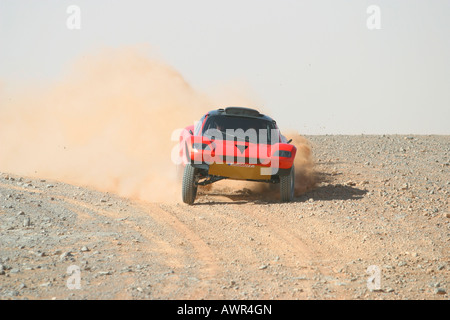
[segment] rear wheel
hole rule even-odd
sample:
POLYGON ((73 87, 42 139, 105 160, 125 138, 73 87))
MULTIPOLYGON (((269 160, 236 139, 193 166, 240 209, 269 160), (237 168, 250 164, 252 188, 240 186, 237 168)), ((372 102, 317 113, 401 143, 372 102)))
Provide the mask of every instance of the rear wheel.
POLYGON ((194 203, 196 196, 197 192, 196 177, 197 173, 197 169, 188 164, 187 163, 184 169, 182 185, 182 198, 183 202, 190 205, 194 203))
POLYGON ((294 197, 295 181, 295 170, 294 166, 293 166, 289 175, 280 177, 280 189, 281 201, 284 202, 288 202, 292 201, 294 197))

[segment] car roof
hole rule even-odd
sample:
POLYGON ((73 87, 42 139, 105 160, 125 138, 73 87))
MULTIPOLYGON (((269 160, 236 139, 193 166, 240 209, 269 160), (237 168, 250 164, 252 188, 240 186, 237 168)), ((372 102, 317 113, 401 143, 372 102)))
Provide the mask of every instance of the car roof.
POLYGON ((214 110, 209 111, 207 115, 214 116, 233 116, 242 117, 255 118, 273 122, 275 123, 275 120, 270 117, 260 113, 258 110, 250 108, 242 107, 227 107, 225 108, 221 108, 214 110))

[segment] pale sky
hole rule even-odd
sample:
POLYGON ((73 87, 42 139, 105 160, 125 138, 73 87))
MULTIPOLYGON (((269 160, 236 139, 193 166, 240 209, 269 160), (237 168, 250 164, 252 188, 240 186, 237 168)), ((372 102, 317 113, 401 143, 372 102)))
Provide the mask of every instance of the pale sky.
POLYGON ((60 77, 68 63, 85 54, 89 54, 100 48, 147 45, 166 63, 172 66, 196 89, 203 92, 239 83, 249 90, 281 127, 296 128, 301 134, 450 134, 450 0, 371 0, 304 0, 221 0, 171 0, 161 1, 139 0, 116 1, 110 0, 73 0, 69 1, 43 0, 0 0, 0 82, 8 84, 49 81, 60 77), (70 15, 66 11, 71 4, 80 7, 80 30, 71 30, 65 24, 70 15), (367 12, 367 8, 372 5, 379 7, 379 17, 367 12), (380 29, 369 30, 367 20, 379 24, 380 29))

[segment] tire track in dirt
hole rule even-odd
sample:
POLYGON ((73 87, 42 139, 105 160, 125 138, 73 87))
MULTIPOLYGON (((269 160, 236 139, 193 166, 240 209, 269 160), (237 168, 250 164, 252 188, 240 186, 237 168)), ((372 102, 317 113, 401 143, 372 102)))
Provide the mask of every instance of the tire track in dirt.
MULTIPOLYGON (((186 207, 182 214, 194 214, 202 215, 202 223, 189 221, 195 224, 196 232, 201 232, 204 237, 208 237, 216 244, 212 246, 221 262, 226 265, 229 281, 238 285, 244 283, 245 291, 249 290, 255 298, 270 299, 275 297, 296 298, 302 299, 313 295, 312 291, 303 285, 312 280, 306 280, 304 270, 310 268, 300 264, 294 259, 290 258, 293 254, 298 256, 307 257, 306 260, 312 260, 313 255, 306 250, 298 251, 298 243, 293 244, 279 232, 267 227, 267 222, 256 214, 249 214, 248 207, 261 211, 260 206, 251 204, 247 201, 234 200, 225 192, 220 193, 206 193, 204 197, 200 196, 195 206, 186 207), (299 282, 299 287, 291 292, 285 292, 283 285, 286 281, 299 282), (218 230, 214 233, 210 230, 218 227, 218 230), (277 256, 284 256, 279 262, 277 256)), ((303 242, 301 248, 305 248, 303 242)))
MULTIPOLYGON (((226 192, 218 196, 213 196, 218 204, 223 203, 229 205, 238 213, 237 216, 247 217, 261 227, 258 232, 265 241, 265 248, 282 256, 282 263, 274 261, 271 262, 275 268, 279 264, 287 268, 292 275, 291 279, 301 279, 298 285, 301 289, 300 294, 296 294, 295 297, 300 299, 320 296, 320 294, 315 288, 316 279, 335 279, 336 275, 332 268, 322 265, 327 258, 325 253, 321 252, 322 248, 316 246, 301 235, 301 229, 298 224, 293 223, 278 212, 272 212, 267 206, 250 202, 234 204, 232 198, 228 198, 226 192)), ((279 279, 271 277, 273 281, 278 281, 279 279)), ((285 298, 291 298, 286 294, 285 298)), ((266 278, 271 278, 267 274, 266 278)), ((274 204, 278 206, 281 204, 274 204)))
MULTIPOLYGON (((234 224, 240 226, 241 230, 241 238, 247 238, 251 240, 245 242, 245 246, 241 248, 241 242, 239 237, 234 244, 240 253, 236 255, 242 262, 245 265, 244 270, 237 270, 236 278, 247 274, 247 280, 256 283, 261 289, 258 298, 265 299, 294 299, 303 299, 308 297, 312 294, 305 284, 310 281, 305 273, 306 267, 299 265, 292 257, 293 249, 285 245, 285 240, 281 237, 271 228, 267 227, 267 223, 258 217, 248 214, 247 208, 249 204, 229 204, 231 210, 235 211, 234 215, 235 219, 234 224), (291 281, 296 283, 295 290, 289 291, 286 290, 286 284, 291 281)), ((255 208, 260 209, 257 205, 255 208)))
MULTIPOLYGON (((208 281, 214 280, 218 269, 213 253, 198 235, 193 232, 177 218, 175 213, 171 210, 161 208, 160 204, 133 201, 131 206, 127 207, 127 212, 123 213, 103 209, 100 205, 91 204, 92 200, 80 200, 68 195, 65 190, 54 189, 44 190, 23 188, 25 187, 2 184, 0 186, 22 192, 28 192, 38 194, 45 194, 50 201, 57 201, 59 205, 74 213, 78 218, 77 224, 81 225, 87 222, 94 224, 99 222, 104 224, 104 218, 114 221, 121 220, 121 224, 127 227, 122 231, 126 234, 127 230, 134 230, 146 240, 139 244, 139 253, 133 253, 124 246, 117 247, 111 242, 111 246, 117 252, 128 265, 135 265, 144 261, 146 256, 151 257, 157 255, 157 262, 166 266, 168 276, 161 280, 152 287, 155 298, 177 298, 190 299, 207 298, 208 288, 208 281), (187 280, 178 273, 169 270, 181 270, 186 269, 186 261, 192 257, 193 253, 202 264, 198 270, 200 281, 185 283, 185 288, 180 290, 180 285, 187 280), (177 244, 182 242, 178 239, 183 239, 195 249, 190 250, 177 244), (123 219, 127 216, 133 219, 123 219), (151 224, 147 229, 146 224, 151 224)), ((128 273, 125 278, 121 277, 121 288, 129 288, 136 279, 134 273, 128 273)), ((121 290, 116 294, 116 299, 132 299, 128 292, 121 290)))
MULTIPOLYGON (((228 282, 237 282, 233 279, 245 277, 248 282, 259 283, 266 291, 260 294, 265 298, 275 297, 292 298, 277 288, 269 294, 270 290, 262 284, 262 280, 252 275, 264 261, 271 261, 272 266, 267 270, 257 271, 265 282, 283 283, 279 276, 270 274, 281 265, 291 271, 293 277, 301 280, 299 286, 302 290, 294 296, 299 299, 321 295, 314 292, 312 278, 331 274, 320 265, 324 260, 321 253, 301 236, 298 229, 280 214, 271 212, 267 206, 242 200, 226 193, 208 194, 205 198, 199 197, 198 205, 190 206, 133 201, 127 207, 125 212, 117 212, 117 209, 104 209, 102 203, 94 204, 91 199, 78 200, 56 190, 50 189, 46 193, 49 199, 58 200, 81 219, 80 223, 101 221, 101 217, 120 222, 125 227, 123 231, 132 230, 142 236, 144 240, 138 247, 139 252, 134 252, 122 246, 116 249, 129 266, 141 263, 147 257, 157 257, 158 263, 165 265, 167 269, 177 270, 154 285, 153 292, 155 298, 165 297, 189 299, 207 298, 211 296, 211 287, 216 287, 228 277, 228 282), (227 246, 211 246, 208 240, 213 239, 223 242, 227 235, 214 233, 214 224, 208 224, 206 220, 193 222, 199 213, 217 224, 228 226, 223 229, 230 237, 227 246), (282 263, 270 260, 267 255, 269 251, 282 256, 282 263), (187 266, 189 259, 196 259, 198 263, 188 271, 187 266), (248 238, 262 239, 264 246, 257 246, 254 241, 247 241, 248 238), (188 281, 193 275, 197 275, 198 281, 188 281), (230 247, 233 248, 235 255, 229 254, 230 247), (232 265, 237 257, 239 262, 232 265), (224 263, 229 270, 224 271, 224 263)), ((135 275, 131 273, 122 278, 123 288, 131 287, 137 280, 135 275)), ((42 190, 13 186, 14 191, 42 193, 42 190)), ((117 294, 117 299, 131 299, 130 293, 123 290, 117 294)), ((230 292, 223 292, 217 297, 229 296, 230 292)))
MULTIPOLYGON (((265 242, 265 249, 275 252, 281 261, 272 261, 267 264, 273 264, 274 268, 280 265, 284 268, 288 268, 292 279, 301 279, 299 286, 300 292, 296 298, 304 298, 313 296, 312 283, 311 279, 319 272, 322 273, 322 271, 317 269, 309 263, 316 255, 312 250, 308 248, 304 241, 297 236, 294 231, 280 228, 279 225, 286 226, 274 213, 266 212, 261 205, 243 204, 245 205, 234 205, 235 209, 243 215, 248 217, 258 225, 260 230, 258 232, 262 235, 261 239, 267 239, 265 242)), ((280 281, 275 277, 274 281, 280 281)), ((285 298, 289 298, 286 292, 285 298)))
MULTIPOLYGON (((55 198, 62 200, 68 209, 77 214, 78 218, 83 220, 83 221, 98 222, 102 217, 106 217, 110 219, 118 219, 118 214, 114 212, 103 210, 90 204, 86 202, 66 197, 66 196, 59 195, 55 198)), ((128 287, 134 282, 134 278, 132 274, 125 274, 125 279, 122 278, 122 284, 124 288, 128 287)), ((125 290, 120 290, 116 295, 115 299, 132 299, 130 293, 125 290)), ((126 252, 120 252, 122 257, 127 263, 131 265, 133 261, 126 252)), ((79 221, 80 224, 82 221, 79 221)))
MULTIPOLYGON (((345 242, 328 241, 329 234, 338 235, 340 230, 335 230, 333 225, 328 222, 317 219, 301 220, 302 223, 295 221, 299 219, 292 217, 292 207, 290 214, 284 215, 275 214, 270 216, 270 223, 266 224, 289 245, 298 255, 302 260, 302 265, 307 265, 310 270, 310 276, 320 280, 320 282, 329 284, 334 292, 333 295, 336 299, 351 299, 349 292, 348 287, 353 285, 348 276, 338 271, 353 261, 357 255, 353 253, 351 254, 342 254, 344 248, 347 248, 345 242), (324 239, 325 241, 316 242, 317 239, 324 239)), ((248 207, 245 208, 247 213, 258 218, 265 217, 271 213, 265 206, 262 210, 252 210, 248 207)), ((313 289, 315 298, 319 298, 324 296, 324 292, 317 291, 314 284, 313 289)))
POLYGON ((204 203, 201 198, 197 204, 192 206, 163 204, 164 209, 175 212, 180 220, 202 240, 214 254, 214 262, 218 267, 215 283, 216 289, 208 298, 216 298, 237 299, 251 297, 257 299, 269 299, 274 297, 278 294, 270 291, 278 279, 270 274, 265 274, 265 270, 258 269, 267 259, 266 249, 259 241, 266 241, 268 234, 260 229, 258 225, 252 220, 235 208, 235 202, 225 197, 220 198, 226 201, 222 204, 215 201, 211 204, 204 203))
MULTIPOLYGON (((292 217, 292 207, 296 203, 284 204, 272 204, 277 207, 276 212, 271 212, 271 206, 254 204, 249 203, 249 205, 240 205, 242 212, 255 219, 275 236, 279 241, 269 244, 277 250, 282 250, 287 257, 291 254, 290 264, 291 270, 300 269, 307 274, 306 278, 318 280, 318 282, 310 280, 309 287, 302 287, 312 298, 323 297, 324 293, 319 290, 315 283, 325 282, 333 285, 334 296, 338 299, 346 299, 351 298, 346 290, 342 286, 343 282, 348 284, 349 279, 341 274, 337 271, 344 265, 348 264, 351 259, 345 259, 339 255, 342 249, 342 244, 334 242, 330 243, 326 242, 315 243, 313 238, 326 238, 331 232, 336 233, 332 226, 326 221, 321 221, 317 219, 312 220, 308 220, 307 225, 303 225, 292 217), (285 215, 282 208, 287 205, 291 207, 289 213, 285 215)), ((308 284, 304 280, 301 284, 308 284)))
POLYGON ((273 213, 265 209, 264 206, 260 206, 259 210, 252 210, 247 206, 241 206, 243 212, 265 226, 270 232, 278 237, 280 241, 276 245, 282 245, 283 250, 289 253, 293 253, 294 256, 301 260, 301 262, 306 263, 310 262, 314 260, 319 260, 321 255, 317 248, 312 248, 311 244, 308 243, 297 234, 298 229, 293 229, 291 224, 283 220, 278 213, 273 213), (282 228, 278 226, 284 226, 282 228))
POLYGON ((40 194, 45 193, 42 190, 38 189, 30 189, 23 187, 19 186, 15 186, 8 184, 0 183, 0 187, 7 189, 12 189, 17 191, 33 193, 38 193, 40 194))
MULTIPOLYGON (((138 208, 132 207, 128 213, 134 220, 123 218, 126 214, 102 209, 86 202, 73 199, 62 196, 56 196, 69 205, 71 210, 79 214, 81 218, 88 219, 97 219, 100 217, 106 217, 117 221, 119 219, 123 226, 138 233, 145 240, 139 243, 138 247, 134 253, 124 246, 120 246, 120 251, 121 255, 128 265, 136 265, 148 262, 146 257, 151 257, 156 253, 160 258, 156 259, 159 263, 163 263, 167 270, 175 268, 182 268, 185 253, 167 239, 167 232, 159 236, 154 230, 162 230, 163 226, 159 225, 156 227, 145 228, 147 223, 153 224, 158 222, 153 221, 149 221, 149 216, 138 208), (74 209, 74 207, 82 208, 83 210, 74 209), (83 213, 87 211, 90 213, 83 213)), ((180 275, 168 273, 171 275, 162 280, 160 284, 156 286, 155 293, 160 297, 168 297, 175 291, 174 287, 180 280, 180 275)), ((128 288, 137 281, 135 273, 129 273, 124 283, 124 288, 128 288)), ((130 294, 122 290, 118 295, 116 299, 131 299, 130 294)), ((132 246, 136 247, 137 243, 132 246)))
POLYGON ((216 263, 217 259, 214 253, 200 236, 196 232, 192 230, 178 218, 177 214, 190 214, 189 210, 183 210, 180 212, 174 205, 148 203, 140 202, 140 208, 154 219, 176 231, 178 235, 187 241, 188 245, 182 244, 185 249, 184 254, 192 259, 193 255, 200 265, 196 267, 196 270, 191 270, 198 272, 198 276, 199 280, 195 286, 190 286, 184 296, 179 298, 197 300, 203 298, 208 298, 210 282, 217 281, 217 277, 220 271, 220 266, 216 263))

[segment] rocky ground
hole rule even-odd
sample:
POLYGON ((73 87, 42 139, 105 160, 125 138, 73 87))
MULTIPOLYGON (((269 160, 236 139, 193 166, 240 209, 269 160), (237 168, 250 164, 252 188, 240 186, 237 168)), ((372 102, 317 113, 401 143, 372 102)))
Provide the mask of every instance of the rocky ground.
POLYGON ((318 183, 314 189, 297 197, 293 203, 280 203, 246 189, 221 188, 201 191, 195 206, 189 206, 179 203, 152 203, 122 198, 115 195, 49 180, 28 178, 5 172, 0 175, 0 299, 419 299, 448 300, 450 296, 450 212, 448 208, 449 186, 450 136, 307 136, 313 147, 318 183), (77 276, 80 280, 78 288, 74 287, 77 276))

